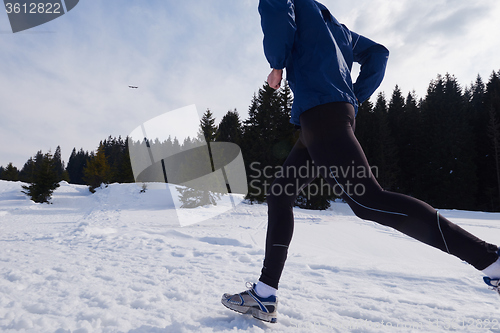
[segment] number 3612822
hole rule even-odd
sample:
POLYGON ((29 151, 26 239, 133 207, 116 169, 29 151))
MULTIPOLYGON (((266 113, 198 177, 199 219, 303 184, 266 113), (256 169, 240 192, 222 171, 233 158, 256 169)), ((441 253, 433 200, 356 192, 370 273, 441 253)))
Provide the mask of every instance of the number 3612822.
POLYGON ((18 14, 20 13, 25 14, 61 14, 61 3, 31 3, 27 4, 27 3, 22 4, 16 3, 5 3, 7 14, 13 14, 11 13, 18 14))

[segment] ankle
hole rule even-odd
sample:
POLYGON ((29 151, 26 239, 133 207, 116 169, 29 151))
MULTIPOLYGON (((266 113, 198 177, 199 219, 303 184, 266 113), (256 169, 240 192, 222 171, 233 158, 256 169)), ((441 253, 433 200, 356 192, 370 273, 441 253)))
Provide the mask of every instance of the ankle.
POLYGON ((260 281, 258 281, 254 288, 254 290, 259 297, 266 298, 272 296, 276 296, 277 294, 277 289, 274 288, 260 281))
POLYGON ((482 273, 492 279, 496 279, 500 278, 500 258, 498 258, 495 262, 482 271, 482 273))

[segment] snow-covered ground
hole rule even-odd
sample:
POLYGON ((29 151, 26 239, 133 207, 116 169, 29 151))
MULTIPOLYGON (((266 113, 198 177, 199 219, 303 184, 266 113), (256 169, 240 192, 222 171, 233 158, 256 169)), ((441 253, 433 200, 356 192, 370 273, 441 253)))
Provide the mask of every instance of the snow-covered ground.
MULTIPOLYGON (((267 210, 265 205, 240 204, 234 209, 203 222, 182 227, 173 218, 174 208, 165 206, 164 191, 152 189, 140 194, 140 186, 133 184, 114 184, 91 195, 86 187, 63 183, 55 193, 51 205, 33 203, 21 192, 21 183, 0 181, 0 331, 19 332, 307 332, 500 332, 500 298, 482 282, 482 275, 470 266, 453 257, 415 241, 389 228, 357 219, 344 203, 336 203, 327 211, 296 210, 296 227, 279 292, 278 324, 269 324, 231 311, 219 304, 223 292, 240 292, 245 290, 245 281, 257 281, 263 259, 267 210)), ((445 216, 488 242, 500 243, 500 214, 458 211, 440 211, 445 216)), ((208 208, 198 208, 192 211, 193 216, 203 215, 208 208)))

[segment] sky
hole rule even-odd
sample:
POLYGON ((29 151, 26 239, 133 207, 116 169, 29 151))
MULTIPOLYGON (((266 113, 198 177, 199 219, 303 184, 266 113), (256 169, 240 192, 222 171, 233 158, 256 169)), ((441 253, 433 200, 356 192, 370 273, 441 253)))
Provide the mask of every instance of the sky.
MULTIPOLYGON (((185 0, 181 1, 167 0, 81 0, 74 9, 55 20, 22 32, 12 33, 6 12, 0 11, 0 145, 0 167, 12 162, 19 170, 37 151, 54 152, 60 145, 63 160, 67 162, 73 148, 95 151, 100 142, 110 136, 124 138, 143 123, 166 112, 194 104, 200 115, 210 108, 218 123, 227 111, 236 109, 244 121, 253 95, 262 87, 270 70, 262 49, 262 34, 256 0, 185 0)), ((352 30, 386 46, 391 52, 384 81, 373 97, 383 91, 389 99, 395 86, 399 86, 405 96, 411 91, 424 98, 430 82, 440 74, 452 73, 464 87, 474 81, 479 73, 485 82, 493 71, 499 71, 500 39, 496 36, 500 28, 500 2, 496 0, 354 0, 348 1, 322 0, 334 16, 352 30)), ((355 66, 353 72, 355 78, 359 68, 355 66)))

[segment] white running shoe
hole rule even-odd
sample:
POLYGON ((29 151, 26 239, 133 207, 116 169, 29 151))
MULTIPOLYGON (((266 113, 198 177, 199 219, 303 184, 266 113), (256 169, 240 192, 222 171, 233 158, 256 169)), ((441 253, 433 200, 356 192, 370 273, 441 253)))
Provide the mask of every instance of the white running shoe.
POLYGON ((248 290, 238 294, 223 294, 221 301, 223 305, 232 310, 244 314, 250 313, 254 318, 272 323, 277 323, 277 307, 278 301, 276 296, 272 296, 265 298, 258 296, 255 290, 255 284, 247 282, 246 287, 247 285, 248 290))

